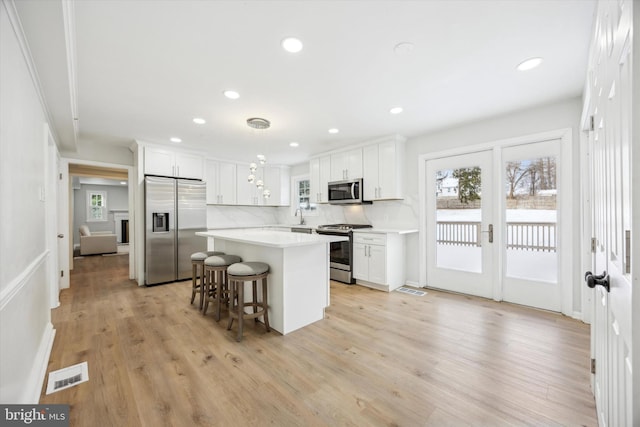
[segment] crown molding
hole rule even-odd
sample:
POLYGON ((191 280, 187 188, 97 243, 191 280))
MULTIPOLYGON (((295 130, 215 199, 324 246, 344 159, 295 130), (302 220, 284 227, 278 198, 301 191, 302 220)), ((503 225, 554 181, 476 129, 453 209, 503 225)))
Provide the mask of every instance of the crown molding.
POLYGON ((77 148, 79 136, 79 123, 78 100, 77 96, 78 92, 77 75, 76 71, 77 67, 76 31, 75 10, 74 3, 69 0, 62 0, 62 11, 63 15, 67 65, 67 69, 69 84, 69 92, 73 131, 73 146, 77 148))
POLYGON ((45 116, 49 124, 50 131, 59 148, 60 146, 59 142, 60 140, 57 131, 53 125, 51 113, 43 93, 42 87, 38 73, 25 35, 24 30, 15 6, 14 0, 2 0, 2 4, 6 11, 11 25, 17 40, 32 81, 34 88, 39 100, 45 116))

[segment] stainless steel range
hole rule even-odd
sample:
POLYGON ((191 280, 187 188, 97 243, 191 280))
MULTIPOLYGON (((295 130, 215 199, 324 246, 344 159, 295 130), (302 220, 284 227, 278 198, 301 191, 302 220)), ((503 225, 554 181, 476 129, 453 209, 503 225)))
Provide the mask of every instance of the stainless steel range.
POLYGON ((318 226, 316 230, 317 234, 348 236, 349 241, 335 242, 330 243, 330 279, 350 284, 356 283, 352 274, 353 268, 353 229, 370 228, 373 226, 366 224, 333 224, 318 226))

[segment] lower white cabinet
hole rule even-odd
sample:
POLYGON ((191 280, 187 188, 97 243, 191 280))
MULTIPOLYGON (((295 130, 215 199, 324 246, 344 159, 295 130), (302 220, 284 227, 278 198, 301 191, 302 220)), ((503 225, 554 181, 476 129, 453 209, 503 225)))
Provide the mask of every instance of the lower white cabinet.
POLYGON ((353 275, 358 284, 386 291, 391 291, 405 284, 405 254, 404 235, 396 233, 370 232, 354 232, 353 241, 353 275))

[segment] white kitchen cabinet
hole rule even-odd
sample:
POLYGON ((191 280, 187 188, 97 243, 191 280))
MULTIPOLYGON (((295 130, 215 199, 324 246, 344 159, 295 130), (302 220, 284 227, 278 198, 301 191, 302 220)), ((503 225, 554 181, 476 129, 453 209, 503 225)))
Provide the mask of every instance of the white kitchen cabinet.
POLYGON ((330 181, 331 167, 331 157, 327 155, 327 156, 318 157, 310 160, 310 199, 316 203, 328 203, 328 182, 330 181))
POLYGON ((248 183, 248 177, 250 173, 249 168, 249 164, 238 163, 236 172, 237 180, 237 205, 258 205, 257 190, 255 183, 248 183))
POLYGON ((285 166, 270 165, 260 166, 255 173, 256 179, 262 179, 264 184, 264 188, 259 190, 254 183, 249 183, 247 178, 250 173, 249 168, 249 164, 239 164, 237 166, 237 201, 239 205, 272 206, 288 206, 290 203, 290 177, 289 168, 285 166), (263 190, 269 188, 271 195, 267 200, 263 196, 263 190))
POLYGON ((331 154, 331 172, 330 181, 337 181, 355 179, 363 177, 362 147, 350 150, 331 154))
POLYGON ((403 199, 403 183, 404 171, 403 167, 404 159, 404 139, 396 139, 366 146, 363 149, 363 174, 364 200, 403 199))
POLYGON ((369 231, 367 232, 354 232, 353 239, 353 275, 358 284, 385 291, 391 291, 403 285, 405 280, 405 264, 404 235, 397 233, 378 233, 369 231))
POLYGON ((267 206, 290 206, 290 175, 289 168, 285 166, 264 166, 264 180, 265 188, 269 189, 272 195, 266 200, 263 196, 261 203, 267 206))
POLYGON ((203 168, 203 160, 201 156, 177 152, 165 149, 150 147, 145 147, 144 174, 197 179, 204 179, 203 168))
POLYGON ((236 186, 237 176, 235 163, 213 160, 206 160, 205 178, 207 185, 207 204, 234 205, 237 203, 236 192, 236 186))

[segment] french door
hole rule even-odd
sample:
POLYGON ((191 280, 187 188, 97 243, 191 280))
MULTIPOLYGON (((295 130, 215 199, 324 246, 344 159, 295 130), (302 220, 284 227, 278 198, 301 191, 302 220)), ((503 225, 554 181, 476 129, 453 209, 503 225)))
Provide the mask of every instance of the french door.
POLYGON ((559 232, 558 216, 559 197, 566 196, 559 193, 560 139, 502 148, 501 166, 503 189, 502 219, 503 243, 501 250, 503 262, 502 297, 505 301, 555 311, 561 312, 562 292, 559 280, 559 257, 560 243, 558 238, 559 232))
POLYGON ((550 140, 495 147, 487 150, 426 160, 426 182, 427 286, 516 303, 561 312, 562 300, 558 259, 560 246, 558 216, 560 177, 560 155, 561 139, 550 140))
POLYGON ((494 254, 494 233, 493 229, 494 215, 492 165, 492 150, 477 152, 430 160, 426 163, 427 236, 430 236, 427 248, 427 284, 432 287, 490 298, 493 294, 494 254))

